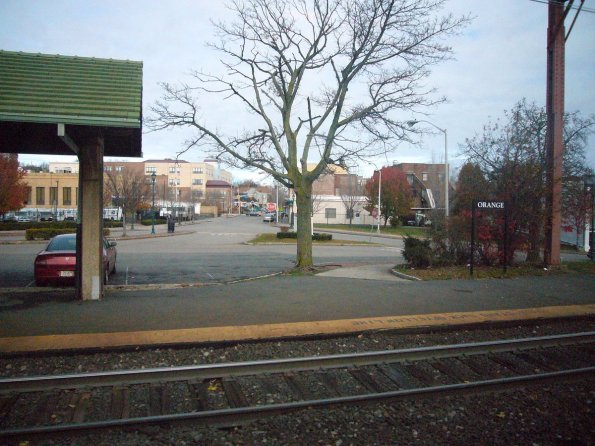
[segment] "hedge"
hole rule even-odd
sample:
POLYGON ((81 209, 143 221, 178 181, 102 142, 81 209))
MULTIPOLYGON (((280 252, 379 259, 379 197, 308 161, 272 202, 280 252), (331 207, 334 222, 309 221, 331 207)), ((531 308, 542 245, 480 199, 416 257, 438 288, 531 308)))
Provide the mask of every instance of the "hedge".
MULTIPOLYGON (((315 241, 328 241, 332 240, 332 234, 324 233, 314 233, 312 236, 312 240, 315 241)), ((277 238, 280 239, 297 239, 297 232, 293 231, 288 231, 290 232, 278 232, 277 234, 277 238)))
MULTIPOLYGON (((52 238, 57 235, 72 233, 76 233, 76 228, 66 228, 62 229, 56 228, 46 228, 36 229, 28 229, 25 234, 26 240, 48 240, 52 238)), ((110 236, 110 230, 105 228, 103 229, 104 236, 110 236)))
MULTIPOLYGON (((152 219, 142 219, 141 221, 141 225, 146 226, 152 226, 153 222, 152 219)), ((165 224, 167 223, 167 219, 163 218, 156 218, 154 224, 155 222, 155 225, 165 224)))

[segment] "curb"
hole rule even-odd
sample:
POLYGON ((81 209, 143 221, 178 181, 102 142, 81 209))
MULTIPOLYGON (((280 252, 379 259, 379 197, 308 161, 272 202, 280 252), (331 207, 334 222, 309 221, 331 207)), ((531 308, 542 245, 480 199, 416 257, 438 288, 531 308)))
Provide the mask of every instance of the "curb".
POLYGON ((407 280, 414 281, 423 281, 420 278, 402 273, 394 269, 390 269, 391 273, 396 276, 407 280))

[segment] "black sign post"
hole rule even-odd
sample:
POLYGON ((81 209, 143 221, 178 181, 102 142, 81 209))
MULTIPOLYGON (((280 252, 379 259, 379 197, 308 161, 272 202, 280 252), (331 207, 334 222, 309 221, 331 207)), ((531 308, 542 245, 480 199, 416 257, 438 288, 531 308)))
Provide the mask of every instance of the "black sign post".
POLYGON ((495 210, 504 212, 504 249, 503 272, 507 273, 507 265, 508 261, 507 257, 508 243, 508 210, 505 201, 496 201, 474 200, 472 203, 472 218, 471 239, 470 274, 472 277, 474 273, 474 259, 475 249, 476 227, 476 214, 481 210, 495 210))

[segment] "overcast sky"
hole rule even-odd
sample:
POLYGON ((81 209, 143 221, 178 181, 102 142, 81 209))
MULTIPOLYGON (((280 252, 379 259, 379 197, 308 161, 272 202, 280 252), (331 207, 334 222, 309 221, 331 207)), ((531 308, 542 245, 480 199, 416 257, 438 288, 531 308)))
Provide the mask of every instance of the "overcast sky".
MULTIPOLYGON (((227 11, 219 1, 207 0, 69 0, 0 0, 0 49, 7 50, 142 61, 144 65, 143 93, 144 115, 161 94, 159 82, 175 83, 184 79, 192 69, 207 70, 217 64, 217 56, 204 43, 213 40, 214 31, 210 20, 225 20, 227 11)), ((529 0, 449 0, 445 10, 456 15, 470 14, 476 17, 460 36, 451 39, 455 59, 435 67, 429 82, 448 98, 448 103, 436 107, 427 119, 439 127, 447 128, 449 159, 456 163, 459 146, 467 138, 474 136, 490 118, 496 119, 523 97, 542 106, 545 100, 547 5, 529 0)), ((579 111, 586 115, 595 113, 595 14, 582 12, 566 45, 566 111, 579 111)), ((401 146, 385 158, 374 161, 378 166, 395 162, 444 162, 444 140, 441 134, 425 136, 420 147, 401 146)), ((144 159, 174 157, 183 147, 184 135, 180 132, 162 132, 143 135, 144 159)), ((21 155, 20 161, 76 160, 75 156, 58 158, 21 155)), ((595 135, 590 138, 587 156, 590 166, 595 167, 595 135)), ((196 150, 182 155, 186 161, 202 161, 206 155, 196 150)), ((233 118, 228 111, 220 114, 222 125, 229 123, 233 118)), ((595 0, 585 0, 585 7, 595 11, 595 0)), ((372 166, 361 166, 360 173, 369 176, 372 166)), ((216 106, 210 113, 217 117, 219 110, 216 106)), ((245 173, 234 171, 234 175, 246 177, 245 173)))

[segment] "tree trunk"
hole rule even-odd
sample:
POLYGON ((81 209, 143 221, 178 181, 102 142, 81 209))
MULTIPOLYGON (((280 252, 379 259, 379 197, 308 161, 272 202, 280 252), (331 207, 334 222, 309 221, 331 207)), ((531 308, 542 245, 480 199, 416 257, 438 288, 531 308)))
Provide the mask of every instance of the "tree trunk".
POLYGON ((313 264, 312 249, 311 222, 311 198, 312 184, 307 184, 295 190, 297 207, 297 252, 296 267, 302 269, 310 268, 313 264))

